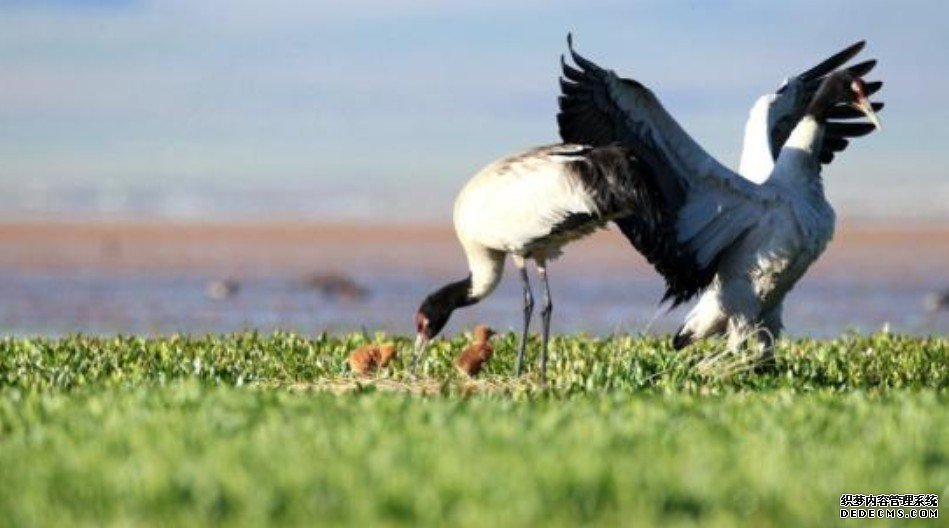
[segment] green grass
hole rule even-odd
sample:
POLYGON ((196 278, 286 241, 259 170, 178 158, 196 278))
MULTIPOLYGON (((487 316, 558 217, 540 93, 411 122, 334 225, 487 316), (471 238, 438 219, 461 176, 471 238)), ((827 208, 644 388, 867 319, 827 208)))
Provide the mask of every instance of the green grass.
POLYGON ((696 367, 699 360, 722 349, 717 342, 680 354, 656 339, 566 337, 555 339, 548 387, 537 386, 533 372, 522 380, 512 380, 514 335, 500 336, 485 379, 473 383, 459 378, 450 365, 465 340, 436 342, 415 378, 405 371, 410 342, 399 338, 404 356, 376 379, 354 379, 344 363, 348 351, 365 340, 360 336, 306 338, 289 334, 154 339, 130 338, 9 339, 0 341, 0 525, 199 525, 216 524, 365 525, 688 525, 821 526, 836 522, 840 493, 937 493, 949 497, 949 339, 881 335, 780 343, 775 368, 762 372, 719 365, 710 370, 696 367))

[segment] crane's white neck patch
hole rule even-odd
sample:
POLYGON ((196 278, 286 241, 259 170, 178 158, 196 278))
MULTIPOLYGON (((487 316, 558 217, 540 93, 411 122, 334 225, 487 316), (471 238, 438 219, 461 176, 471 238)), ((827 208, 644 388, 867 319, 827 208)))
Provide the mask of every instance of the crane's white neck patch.
POLYGON ((804 151, 813 155, 820 140, 822 135, 822 129, 820 125, 814 117, 810 115, 805 115, 793 130, 784 147, 804 151))

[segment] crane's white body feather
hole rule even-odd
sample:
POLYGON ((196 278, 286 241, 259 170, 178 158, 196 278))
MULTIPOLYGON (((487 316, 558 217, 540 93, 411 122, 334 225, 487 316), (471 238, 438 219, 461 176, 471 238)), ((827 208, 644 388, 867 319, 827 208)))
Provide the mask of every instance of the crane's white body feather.
POLYGON ((516 156, 493 163, 476 174, 464 187, 456 199, 454 210, 454 222, 458 236, 507 253, 526 256, 535 248, 532 243, 540 244, 552 253, 548 257, 555 257, 560 246, 585 232, 572 233, 562 241, 545 239, 553 227, 571 214, 599 214, 596 204, 584 187, 583 183, 565 168, 571 157, 539 153, 528 156, 516 156))
POLYGON ((456 198, 453 215, 456 234, 466 253, 472 277, 471 297, 480 299, 491 293, 501 278, 504 255, 510 254, 520 258, 528 257, 543 261, 557 259, 563 246, 576 239, 587 235, 609 222, 609 216, 602 213, 580 179, 566 168, 566 164, 575 159, 569 153, 578 149, 575 145, 559 145, 501 159, 487 166, 470 179, 456 198), (553 228, 571 216, 579 214, 599 218, 572 229, 550 234, 553 228))

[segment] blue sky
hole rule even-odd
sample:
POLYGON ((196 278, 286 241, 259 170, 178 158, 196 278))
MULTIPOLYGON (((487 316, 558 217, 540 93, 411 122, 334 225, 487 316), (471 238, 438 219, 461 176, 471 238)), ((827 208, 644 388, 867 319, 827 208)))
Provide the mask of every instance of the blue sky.
MULTIPOLYGON (((890 215, 949 218, 947 73, 949 69, 949 8, 939 2, 797 2, 785 5, 731 1, 681 2, 442 2, 371 0, 362 2, 258 1, 0 0, 0 188, 10 199, 75 190, 116 194, 139 188, 215 199, 216 193, 233 190, 311 192, 319 210, 319 196, 333 195, 361 207, 354 196, 401 195, 380 218, 447 217, 452 194, 471 173, 500 155, 557 139, 555 122, 558 63, 567 30, 574 32, 578 48, 592 59, 651 86, 682 124, 724 163, 737 167, 742 128, 752 101, 791 75, 857 39, 870 41, 865 55, 881 60, 872 77, 885 79, 884 131, 859 141, 825 173, 830 195, 846 217, 890 215), (419 197, 429 206, 419 212, 419 197)), ((359 214, 374 216, 371 206, 359 214)))

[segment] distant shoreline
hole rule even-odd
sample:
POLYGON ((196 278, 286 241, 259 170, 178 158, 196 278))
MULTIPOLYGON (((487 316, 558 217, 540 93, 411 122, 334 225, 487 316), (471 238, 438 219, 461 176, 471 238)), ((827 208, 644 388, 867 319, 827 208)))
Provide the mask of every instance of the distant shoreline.
MULTIPOLYGON (((464 260, 449 224, 417 223, 374 224, 357 222, 230 221, 88 220, 79 221, 27 220, 23 221, 0 221, 0 271, 49 273, 87 271, 123 273, 163 273, 198 272, 255 275, 280 274, 323 269, 346 269, 352 266, 372 270, 411 270, 434 274, 463 273, 464 260)), ((949 259, 949 225, 942 223, 899 225, 842 222, 828 250, 815 267, 815 273, 892 274, 936 273, 946 276, 945 266, 949 259)), ((648 267, 621 236, 611 231, 601 231, 567 250, 560 266, 593 272, 648 267)))

